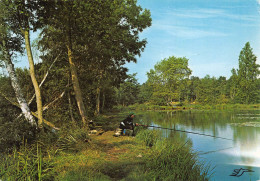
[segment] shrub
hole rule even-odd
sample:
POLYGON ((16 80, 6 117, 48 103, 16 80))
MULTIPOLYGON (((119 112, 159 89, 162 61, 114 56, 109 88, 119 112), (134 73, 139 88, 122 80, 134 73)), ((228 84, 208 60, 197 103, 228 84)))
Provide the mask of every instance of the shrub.
POLYGON ((28 142, 34 141, 36 136, 36 129, 30 125, 29 124, 29 123, 23 120, 15 120, 12 122, 8 121, 0 120, 0 152, 10 152, 15 147, 19 147, 23 142, 25 139, 28 142))

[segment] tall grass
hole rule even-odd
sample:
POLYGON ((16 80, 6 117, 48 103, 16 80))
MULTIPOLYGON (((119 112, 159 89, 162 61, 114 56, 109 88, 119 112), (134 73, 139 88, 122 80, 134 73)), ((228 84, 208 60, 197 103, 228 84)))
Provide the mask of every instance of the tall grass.
POLYGON ((168 139, 169 138, 160 139, 160 131, 155 131, 145 130, 137 135, 137 140, 142 140, 146 145, 151 147, 150 151, 145 157, 145 163, 143 166, 143 174, 137 174, 129 180, 136 180, 140 179, 151 180, 181 180, 185 181, 192 180, 209 180, 210 175, 210 166, 202 163, 198 161, 198 157, 196 153, 192 151, 191 144, 185 143, 174 138, 168 139))
POLYGON ((159 141, 161 137, 161 133, 158 131, 153 130, 153 131, 146 129, 142 129, 137 132, 136 140, 137 139, 139 141, 143 142, 145 145, 150 147, 154 146, 157 142, 158 141, 159 141))
POLYGON ((37 143, 36 147, 30 147, 26 145, 23 145, 18 151, 15 147, 11 154, 2 154, 0 158, 0 179, 5 180, 11 181, 16 180, 14 181, 21 180, 31 181, 38 180, 38 181, 45 180, 52 180, 54 175, 53 170, 54 165, 51 159, 43 159, 43 157, 41 149, 39 145, 37 143))

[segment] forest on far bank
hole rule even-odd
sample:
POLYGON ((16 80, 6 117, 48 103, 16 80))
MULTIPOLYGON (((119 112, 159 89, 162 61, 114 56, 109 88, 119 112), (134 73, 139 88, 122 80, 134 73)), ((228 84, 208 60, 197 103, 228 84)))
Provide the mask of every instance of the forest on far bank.
POLYGON ((203 79, 195 76, 191 76, 192 71, 188 65, 188 59, 184 57, 178 57, 172 56, 159 61, 147 74, 148 80, 140 86, 137 81, 134 74, 130 75, 120 86, 116 91, 117 99, 117 103, 124 106, 136 103, 142 104, 145 103, 149 103, 154 105, 169 106, 193 104, 256 104, 260 103, 260 81, 259 77, 260 73, 259 66, 256 62, 257 58, 254 54, 249 42, 247 42, 241 51, 238 60, 238 69, 231 69, 232 76, 229 79, 223 76, 217 77, 211 77, 207 74, 203 79))

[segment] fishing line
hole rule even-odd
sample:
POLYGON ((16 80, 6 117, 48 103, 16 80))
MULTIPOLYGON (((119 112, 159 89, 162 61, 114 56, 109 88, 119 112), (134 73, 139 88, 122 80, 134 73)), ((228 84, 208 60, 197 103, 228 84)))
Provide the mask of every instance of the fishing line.
POLYGON ((158 126, 152 126, 137 124, 140 126, 146 127, 150 127, 164 129, 174 131, 183 132, 191 134, 196 134, 198 135, 211 137, 216 138, 228 140, 232 140, 233 142, 233 139, 223 137, 215 136, 207 134, 194 132, 190 131, 179 130, 174 128, 166 128, 158 126))
POLYGON ((216 152, 230 149, 234 148, 236 147, 229 147, 227 148, 216 150, 205 152, 200 153, 197 155, 203 155, 212 153, 216 152))

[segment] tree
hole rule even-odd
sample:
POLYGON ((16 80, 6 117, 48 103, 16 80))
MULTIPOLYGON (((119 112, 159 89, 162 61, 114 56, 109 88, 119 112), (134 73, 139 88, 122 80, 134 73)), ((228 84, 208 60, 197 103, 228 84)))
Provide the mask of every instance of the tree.
POLYGON ((205 77, 200 80, 197 90, 198 90, 197 99, 198 102, 203 104, 207 103, 207 104, 211 103, 215 103, 214 87, 213 86, 214 78, 212 78, 208 75, 205 76, 205 77))
POLYGON ((97 0, 91 1, 77 1, 59 1, 53 2, 54 12, 48 23, 48 26, 44 29, 43 34, 44 38, 52 41, 62 46, 65 45, 67 52, 72 77, 72 81, 76 98, 83 123, 87 117, 80 86, 80 82, 78 76, 79 68, 84 69, 86 64, 94 64, 98 67, 99 79, 96 85, 97 102, 96 104, 98 109, 100 93, 100 82, 105 72, 109 71, 110 67, 116 67, 118 69, 127 62, 136 61, 136 55, 140 55, 144 48, 147 40, 139 40, 139 32, 151 25, 150 11, 146 10, 143 11, 141 7, 136 5, 136 0, 130 0, 101 1, 97 0))
POLYGON ((183 96, 183 90, 185 90, 187 86, 187 81, 191 73, 191 71, 188 67, 188 59, 184 57, 182 58, 178 58, 173 56, 159 62, 154 66, 154 70, 152 69, 147 73, 148 77, 148 81, 147 81, 152 87, 153 85, 153 98, 162 101, 166 104, 169 102, 176 101, 180 101, 183 96))
POLYGON ((191 76, 188 90, 188 95, 189 99, 188 100, 189 102, 193 102, 197 100, 199 96, 199 90, 198 92, 200 81, 199 77, 191 76))
POLYGON ((36 123, 34 118, 31 113, 30 109, 27 103, 23 93, 16 74, 13 63, 12 62, 12 54, 15 54, 15 52, 19 52, 22 53, 23 49, 21 46, 22 40, 21 36, 18 33, 18 36, 14 37, 11 35, 12 33, 9 28, 7 24, 3 21, 6 16, 6 10, 1 8, 5 7, 1 5, 0 20, 0 25, 1 23, 0 32, 0 58, 4 63, 7 70, 8 71, 12 86, 15 92, 16 98, 20 107, 25 118, 32 126, 36 126, 36 123))
POLYGON ((120 84, 120 86, 117 90, 117 94, 118 104, 121 104, 123 106, 127 106, 136 103, 138 101, 138 97, 140 86, 135 77, 136 75, 136 73, 128 75, 128 77, 125 81, 124 83, 120 84))
POLYGON ((259 76, 260 71, 259 70, 259 66, 256 62, 257 58, 253 53, 252 49, 249 42, 247 42, 244 47, 241 51, 239 57, 239 69, 237 70, 238 76, 238 85, 239 83, 238 95, 241 101, 241 103, 246 103, 246 104, 259 102, 260 101, 255 99, 259 94, 259 90, 257 87, 257 79, 259 76))
POLYGON ((229 101, 228 96, 229 98, 229 94, 227 92, 227 82, 226 77, 222 76, 220 76, 216 81, 215 86, 216 86, 215 90, 216 88, 216 95, 218 99, 217 98, 217 103, 228 103, 229 101))
POLYGON ((152 87, 148 85, 147 81, 146 83, 143 83, 140 87, 140 92, 138 96, 138 102, 142 104, 143 103, 147 102, 151 99, 153 91, 152 93, 152 87))
POLYGON ((25 0, 1 0, 1 5, 7 12, 4 18, 6 22, 5 23, 9 25, 10 29, 15 36, 21 36, 24 38, 25 42, 25 47, 27 54, 30 70, 31 79, 33 84, 36 96, 37 107, 38 125, 40 127, 42 127, 43 118, 42 113, 42 104, 40 88, 36 79, 35 72, 34 63, 31 49, 30 38, 30 31, 33 30, 37 30, 40 26, 41 28, 41 20, 40 22, 41 17, 38 15, 42 13, 40 6, 41 5, 43 1, 37 0, 33 0, 29 1, 25 0))
POLYGON ((228 81, 229 96, 232 102, 235 103, 236 101, 238 89, 238 76, 236 70, 233 68, 231 71, 232 74, 228 81))

